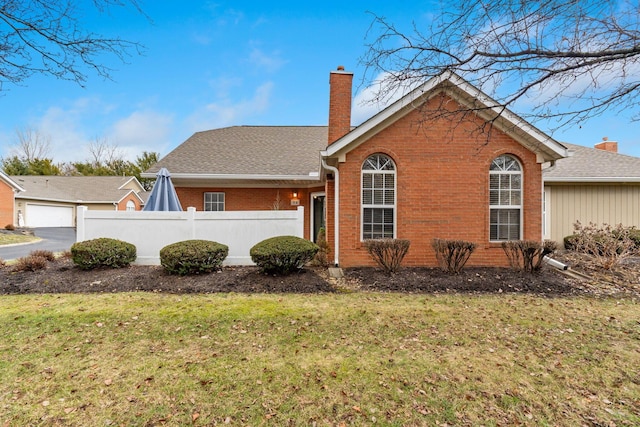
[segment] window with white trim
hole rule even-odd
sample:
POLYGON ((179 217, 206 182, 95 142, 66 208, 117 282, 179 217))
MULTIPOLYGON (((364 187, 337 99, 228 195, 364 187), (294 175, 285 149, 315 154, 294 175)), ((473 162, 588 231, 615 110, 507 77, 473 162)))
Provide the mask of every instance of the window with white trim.
POLYGON ((384 154, 375 154, 368 157, 363 164, 362 171, 362 239, 395 238, 396 194, 396 168, 392 159, 384 154))
POLYGON ((522 167, 516 158, 510 155, 502 155, 494 159, 490 167, 489 176, 490 231, 490 241, 496 241, 517 240, 521 239, 522 188, 522 167))
POLYGON ((135 203, 131 200, 128 200, 126 204, 126 211, 135 211, 136 205, 135 207, 135 203))
POLYGON ((204 192, 204 211, 225 211, 225 193, 221 192, 204 192))

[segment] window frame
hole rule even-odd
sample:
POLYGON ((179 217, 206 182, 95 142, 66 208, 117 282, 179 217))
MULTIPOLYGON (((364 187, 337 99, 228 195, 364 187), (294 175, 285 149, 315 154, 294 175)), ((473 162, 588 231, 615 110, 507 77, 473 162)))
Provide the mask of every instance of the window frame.
MULTIPOLYGON (((491 162, 489 169, 489 189, 488 193, 489 197, 488 204, 489 209, 488 226, 488 232, 489 242, 494 243, 499 243, 511 240, 521 240, 523 237, 523 226, 524 176, 522 164, 518 158, 511 154, 505 153, 494 158, 491 162), (519 176, 519 204, 500 204, 500 199, 497 204, 491 204, 491 196, 492 192, 491 183, 491 176, 501 176, 510 175, 510 184, 512 183, 511 176, 515 175, 519 176), (518 239, 512 239, 508 238, 504 239, 492 239, 491 229, 493 224, 491 219, 493 211, 498 211, 515 210, 518 209, 518 239), (517 170, 511 170, 502 168, 495 170, 493 168, 499 158, 508 158, 514 162, 512 164, 517 165, 517 170)), ((508 191, 513 192, 514 188, 510 185, 508 191)), ((499 230, 496 230, 496 237, 500 236, 499 230)), ((500 222, 498 222, 496 227, 500 227, 500 222)), ((496 191, 501 191, 500 186, 496 191)))
POLYGON ((226 196, 224 192, 212 192, 203 192, 203 211, 208 212, 222 212, 226 210, 226 196), (207 201, 207 195, 215 195, 222 197, 222 201, 218 200, 213 201, 207 201), (221 204, 222 209, 207 209, 207 205, 214 206, 220 206, 221 204))
POLYGON ((136 205, 134 201, 132 200, 128 200, 125 205, 125 211, 135 211, 136 209, 136 205))
MULTIPOLYGON (((384 153, 372 153, 362 162, 360 178, 361 178, 359 193, 360 191, 360 239, 362 241, 380 238, 397 238, 397 172, 397 167, 395 161, 388 155, 384 153), (365 174, 378 175, 393 175, 393 204, 385 204, 383 194, 383 204, 377 204, 372 203, 368 204, 364 204, 364 186, 365 174), (392 209, 392 236, 384 236, 384 229, 382 232, 383 237, 365 237, 365 209, 392 209), (369 168, 365 169, 367 162, 374 158, 380 159, 383 158, 387 159, 389 163, 385 163, 385 166, 390 165, 392 169, 369 168)), ((384 186, 384 177, 382 191, 391 189, 384 186)), ((380 162, 376 160, 376 165, 379 166, 380 162)), ((372 183, 375 179, 372 176, 372 183)), ((369 165, 374 166, 371 163, 369 165)))

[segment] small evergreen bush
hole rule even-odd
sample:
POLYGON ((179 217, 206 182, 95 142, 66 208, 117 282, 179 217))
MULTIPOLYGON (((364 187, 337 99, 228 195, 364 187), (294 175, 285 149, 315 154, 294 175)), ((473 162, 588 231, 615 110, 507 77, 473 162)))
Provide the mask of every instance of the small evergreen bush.
POLYGON ((29 271, 31 272, 47 268, 47 259, 41 256, 30 255, 28 256, 19 258, 13 266, 13 271, 18 272, 25 272, 29 271))
POLYGON ((264 240, 253 246, 250 250, 250 255, 253 262, 265 273, 270 274, 285 275, 301 269, 307 262, 311 261, 320 248, 314 243, 298 237, 292 236, 279 236, 264 240))
POLYGON ((567 250, 571 250, 569 251, 575 250, 575 242, 578 237, 575 233, 571 235, 565 236, 563 240, 564 242, 564 248, 567 250))
POLYGON ((410 240, 384 238, 386 239, 373 239, 364 241, 364 245, 367 251, 373 259, 386 273, 391 274, 396 272, 400 267, 402 261, 410 246, 410 240))
POLYGON ((437 260, 441 270, 453 274, 457 274, 461 271, 476 247, 474 243, 458 240, 448 240, 435 238, 432 242, 432 246, 435 252, 437 260))
POLYGON ((99 238, 75 243, 71 247, 71 254, 73 262, 81 269, 88 270, 100 267, 107 267, 118 268, 127 266, 136 259, 136 248, 133 244, 119 240, 110 238, 99 238))
POLYGON ((326 239, 326 232, 324 227, 320 227, 316 240, 316 244, 318 245, 319 249, 315 256, 313 260, 313 265, 325 267, 329 266, 329 258, 330 248, 328 243, 326 239))
POLYGON ((160 256, 161 264, 167 272, 171 274, 184 275, 207 273, 220 269, 224 260, 228 254, 228 246, 213 241, 203 240, 187 240, 167 245, 160 250, 160 256))

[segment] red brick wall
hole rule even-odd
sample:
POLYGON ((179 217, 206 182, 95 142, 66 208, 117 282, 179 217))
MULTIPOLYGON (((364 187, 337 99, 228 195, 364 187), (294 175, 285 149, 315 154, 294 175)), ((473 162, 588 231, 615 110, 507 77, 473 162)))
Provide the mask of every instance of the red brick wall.
MULTIPOLYGON (((373 264, 361 241, 361 165, 370 154, 383 153, 394 159, 397 170, 397 238, 411 240, 411 246, 403 264, 409 266, 437 266, 431 243, 432 238, 460 239, 476 243, 477 247, 467 265, 491 266, 507 265, 507 259, 499 243, 489 243, 489 207, 488 195, 489 167, 495 157, 507 153, 519 159, 523 168, 523 239, 541 240, 541 198, 542 184, 541 169, 534 154, 497 129, 493 129, 490 139, 475 132, 478 123, 458 122, 457 118, 440 118, 421 124, 423 118, 419 111, 413 111, 347 154, 345 162, 339 164, 340 178, 340 265, 346 267, 373 264)), ((327 185, 328 218, 333 216, 333 189, 327 185)), ((330 245, 333 249, 333 229, 329 226, 330 245)))
POLYGON ((14 217, 14 196, 13 189, 7 184, 4 181, 0 180, 0 227, 4 228, 6 225, 10 224, 14 225, 18 223, 17 222, 14 217))
POLYGON ((260 210, 272 210, 279 193, 280 205, 280 210, 295 210, 299 206, 291 206, 292 192, 297 190, 300 206, 304 206, 304 237, 309 239, 310 219, 310 192, 324 191, 323 187, 310 189, 304 188, 299 188, 295 189, 289 188, 225 188, 213 187, 209 188, 191 187, 176 187, 176 191, 183 209, 187 210, 187 207, 194 207, 199 211, 204 210, 204 192, 221 192, 225 193, 225 211, 260 210))
POLYGON ((133 195, 129 195, 124 199, 120 202, 118 204, 118 211, 126 211, 126 206, 128 201, 130 200, 134 202, 135 206, 135 210, 138 211, 142 209, 142 207, 140 201, 137 197, 133 195))

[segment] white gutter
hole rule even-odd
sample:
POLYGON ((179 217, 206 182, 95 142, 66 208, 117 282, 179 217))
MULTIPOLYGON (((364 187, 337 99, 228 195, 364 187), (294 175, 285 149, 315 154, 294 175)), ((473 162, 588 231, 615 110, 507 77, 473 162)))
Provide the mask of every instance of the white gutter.
POLYGON ((325 159, 321 158, 322 165, 325 169, 329 170, 334 173, 334 240, 334 266, 337 267, 339 266, 339 170, 335 167, 331 166, 327 164, 325 159))
POLYGON ((640 182, 640 176, 626 177, 623 176, 619 177, 544 177, 544 171, 543 174, 543 182, 570 182, 603 183, 610 183, 633 182, 640 182))
MULTIPOLYGON (((312 181, 319 181, 319 177, 317 172, 311 172, 306 175, 290 175, 276 174, 272 175, 268 174, 208 174, 186 173, 171 173, 171 179, 188 179, 201 180, 218 179, 241 180, 289 180, 312 181)), ((140 177, 147 178, 156 178, 156 173, 142 173, 140 177)))

